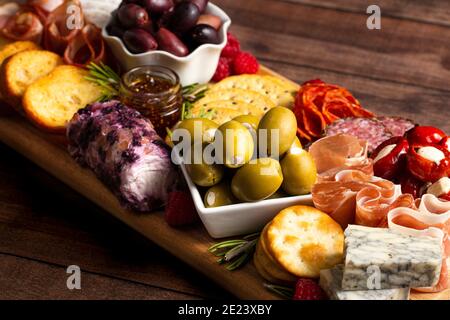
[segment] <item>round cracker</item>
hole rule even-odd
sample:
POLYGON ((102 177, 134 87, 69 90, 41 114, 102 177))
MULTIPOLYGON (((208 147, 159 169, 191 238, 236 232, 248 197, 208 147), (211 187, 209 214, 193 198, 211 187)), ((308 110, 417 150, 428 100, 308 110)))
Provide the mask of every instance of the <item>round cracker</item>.
POLYGON ((252 106, 244 103, 239 104, 240 108, 235 108, 233 109, 224 107, 231 101, 217 101, 215 102, 207 103, 207 107, 200 107, 192 108, 189 113, 191 118, 206 118, 216 122, 219 126, 233 119, 238 116, 243 115, 253 114, 254 110, 253 111, 252 106))
POLYGON ((224 90, 208 91, 204 97, 195 103, 193 107, 202 106, 211 102, 215 101, 219 101, 228 100, 234 102, 244 102, 253 105, 255 108, 260 110, 261 114, 265 113, 276 106, 274 102, 268 97, 257 92, 251 90, 235 89, 228 89, 224 90))
POLYGON ((258 242, 256 252, 255 254, 258 255, 258 259, 263 268, 272 276, 277 279, 285 283, 294 283, 297 278, 293 275, 288 272, 271 256, 266 247, 266 233, 268 228, 268 224, 264 229, 261 234, 260 240, 258 242))
POLYGON ((253 263, 259 275, 266 280, 271 283, 277 284, 278 282, 279 284, 279 280, 274 278, 269 274, 267 272, 261 265, 256 255, 253 258, 253 263))
POLYGON ((328 215, 312 207, 306 206, 294 206, 283 210, 274 218, 267 231, 267 248, 276 261, 288 271, 298 277, 319 277, 321 269, 328 269, 342 262, 343 258, 344 242, 344 234, 341 226, 328 215))
POLYGON ((257 75, 241 75, 239 76, 231 76, 215 84, 209 89, 211 92, 220 90, 235 89, 251 90, 266 96, 272 100, 277 106, 281 106, 291 108, 294 106, 296 92, 292 90, 292 86, 288 86, 281 83, 277 80, 273 80, 273 77, 257 75))

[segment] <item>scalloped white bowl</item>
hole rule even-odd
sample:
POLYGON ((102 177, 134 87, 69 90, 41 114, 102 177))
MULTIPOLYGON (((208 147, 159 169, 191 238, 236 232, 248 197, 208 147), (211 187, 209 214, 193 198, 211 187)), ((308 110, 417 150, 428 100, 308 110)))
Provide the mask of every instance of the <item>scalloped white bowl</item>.
POLYGON ((194 51, 185 57, 178 57, 170 53, 164 51, 158 50, 140 54, 132 54, 126 47, 120 38, 108 34, 105 26, 102 30, 103 37, 110 47, 114 55, 121 65, 127 70, 140 66, 147 65, 160 65, 171 69, 177 73, 180 78, 180 82, 184 86, 196 83, 206 83, 211 80, 216 70, 222 49, 225 47, 227 40, 227 32, 231 24, 231 19, 227 14, 216 5, 209 3, 206 9, 206 13, 215 15, 220 17, 223 23, 219 31, 219 35, 221 42, 220 44, 206 44, 199 47, 194 51))
MULTIPOLYGON (((194 201, 195 206, 201 220, 210 236, 214 238, 222 238, 249 234, 261 231, 265 225, 269 222, 282 210, 288 207, 296 205, 313 205, 312 194, 300 196, 292 196, 283 198, 264 200, 256 202, 242 203, 213 208, 206 208, 199 190, 190 177, 184 164, 180 164, 182 172, 194 201)), ((182 162, 178 157, 178 164, 182 162)))

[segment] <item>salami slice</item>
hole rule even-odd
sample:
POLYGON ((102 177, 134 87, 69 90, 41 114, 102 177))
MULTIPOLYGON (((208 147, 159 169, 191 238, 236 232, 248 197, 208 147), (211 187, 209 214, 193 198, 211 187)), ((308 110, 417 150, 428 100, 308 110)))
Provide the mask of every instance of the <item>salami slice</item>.
POLYGON ((379 117, 376 119, 383 123, 388 130, 394 135, 392 136, 404 136, 405 133, 416 126, 416 124, 412 121, 411 120, 399 117, 379 117))
POLYGON ((331 136, 339 134, 347 134, 355 136, 360 139, 367 141, 369 145, 368 148, 369 153, 373 152, 376 148, 379 145, 383 142, 392 137, 392 133, 388 131, 384 124, 376 119, 370 118, 347 118, 336 121, 327 127, 325 136, 331 136))

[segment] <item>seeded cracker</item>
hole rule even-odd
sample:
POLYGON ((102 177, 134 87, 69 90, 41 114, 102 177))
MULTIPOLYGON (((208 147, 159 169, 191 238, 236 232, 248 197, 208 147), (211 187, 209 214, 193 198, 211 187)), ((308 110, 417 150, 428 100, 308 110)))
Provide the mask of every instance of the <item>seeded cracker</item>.
POLYGON ((222 100, 229 100, 233 102, 244 102, 252 105, 263 113, 267 112, 267 111, 276 106, 272 100, 266 96, 254 91, 249 90, 237 89, 225 89, 227 90, 207 91, 206 96, 195 103, 194 108, 200 105, 203 105, 210 102, 222 100))
POLYGON ((236 117, 242 115, 254 115, 258 117, 263 117, 263 112, 259 109, 252 105, 244 102, 238 101, 236 102, 228 100, 220 100, 218 101, 213 101, 205 104, 199 105, 194 106, 190 111, 189 116, 191 118, 206 118, 211 120, 215 122, 220 125, 226 122, 231 120, 236 117))
POLYGON ((283 81, 270 76, 250 75, 243 75, 239 76, 235 76, 229 77, 214 85, 209 89, 212 91, 216 91, 230 89, 236 89, 251 90, 264 95, 271 99, 277 106, 292 108, 294 104, 296 91, 294 89, 293 85, 289 85, 283 81))

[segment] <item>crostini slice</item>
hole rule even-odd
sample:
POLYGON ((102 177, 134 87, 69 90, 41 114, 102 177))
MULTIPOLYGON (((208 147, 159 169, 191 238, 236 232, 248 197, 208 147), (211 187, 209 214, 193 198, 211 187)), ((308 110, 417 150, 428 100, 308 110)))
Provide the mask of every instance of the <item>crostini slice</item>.
POLYGON ((20 110, 20 104, 24 93, 29 86, 37 80, 53 71, 53 69, 63 63, 62 58, 56 54, 49 51, 39 50, 28 50, 17 53, 6 59, 2 65, 0 73, 0 90, 4 99, 15 108, 20 110))
POLYGON ((102 95, 101 87, 87 80, 88 72, 81 68, 74 66, 65 65, 56 67, 50 74, 41 78, 27 88, 22 102, 26 116, 41 128, 50 132, 60 133, 64 133, 67 124, 78 110, 93 102, 97 101, 102 95))

